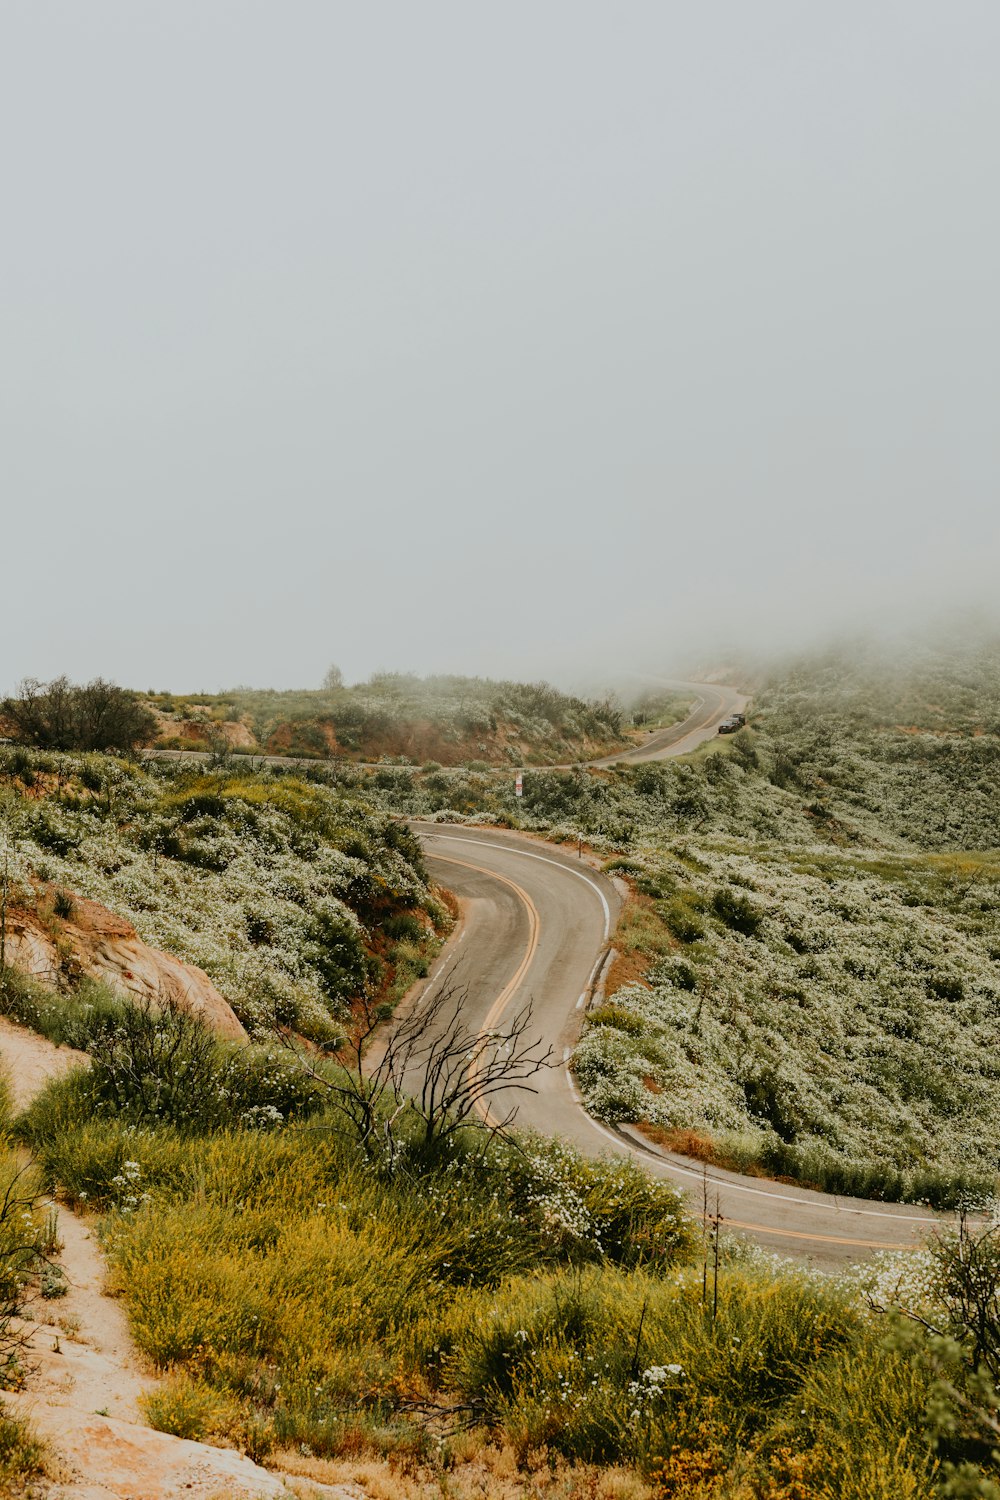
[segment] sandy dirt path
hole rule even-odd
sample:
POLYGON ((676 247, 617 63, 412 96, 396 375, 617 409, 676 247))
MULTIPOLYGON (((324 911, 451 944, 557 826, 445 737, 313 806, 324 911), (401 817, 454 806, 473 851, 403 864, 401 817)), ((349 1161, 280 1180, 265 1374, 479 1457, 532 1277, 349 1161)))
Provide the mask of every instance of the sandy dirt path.
MULTIPOLYGON (((29 1338, 26 1360, 31 1372, 25 1392, 1 1397, 9 1407, 27 1416, 57 1455, 59 1472, 46 1491, 51 1500, 260 1500, 298 1494, 354 1500, 356 1489, 314 1484, 289 1488, 282 1476, 268 1472, 236 1452, 161 1434, 144 1424, 139 1398, 159 1381, 133 1344, 123 1306, 105 1292, 107 1268, 93 1221, 63 1209, 58 1218, 59 1262, 67 1279, 68 1293, 58 1299, 34 1301, 21 1329, 29 1338)), ((0 1016, 0 1057, 18 1109, 25 1107, 48 1080, 87 1060, 85 1055, 55 1044, 0 1016)))
POLYGON ((0 1015, 0 1058, 11 1086, 15 1107, 22 1111, 50 1078, 60 1076, 77 1064, 86 1061, 86 1055, 71 1048, 58 1046, 42 1037, 0 1015))

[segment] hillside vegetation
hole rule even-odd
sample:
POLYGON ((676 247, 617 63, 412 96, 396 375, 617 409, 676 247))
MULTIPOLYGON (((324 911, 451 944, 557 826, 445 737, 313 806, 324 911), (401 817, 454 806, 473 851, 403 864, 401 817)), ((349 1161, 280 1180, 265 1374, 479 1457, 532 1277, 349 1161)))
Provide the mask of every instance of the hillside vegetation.
POLYGON ((596 758, 629 744, 635 726, 658 727, 684 717, 690 700, 670 692, 644 697, 627 714, 614 699, 586 700, 563 693, 543 682, 529 684, 456 676, 420 678, 407 674, 380 673, 358 686, 282 692, 244 688, 216 695, 149 694, 145 702, 157 717, 157 743, 165 748, 218 749, 324 759, 329 757, 372 762, 384 758, 416 763, 522 765, 567 762, 596 758))
MULTIPOLYGON (((226 1442, 319 1480, 352 1478, 354 1465, 386 1457, 394 1467, 383 1494, 599 1495, 604 1500, 998 1500, 994 1447, 999 1227, 975 1246, 945 1244, 914 1262, 875 1271, 868 1287, 774 1264, 689 1221, 675 1192, 628 1163, 587 1162, 556 1142, 428 1135, 416 1110, 394 1111, 391 1129, 363 1130, 341 1094, 349 1063, 338 1042, 421 971, 448 919, 440 894, 428 888, 416 841, 391 810, 493 819, 587 837, 632 884, 608 1003, 593 1015, 575 1063, 592 1108, 746 1164, 883 1191, 955 1196, 969 1177, 983 1185, 996 1150, 996 860, 988 848, 925 847, 878 817, 878 800, 819 772, 865 752, 890 780, 898 763, 872 745, 913 742, 909 729, 850 730, 858 689, 845 682, 842 738, 813 742, 801 689, 784 680, 762 693, 756 726, 691 762, 598 773, 530 772, 520 806, 507 773, 439 769, 208 770, 10 749, 0 752, 7 915, 29 908, 56 933, 82 895, 128 916, 145 939, 204 967, 253 1036, 252 1044, 215 1037, 181 1007, 160 1010, 73 974, 0 976, 4 1009, 91 1056, 89 1064, 51 1083, 12 1128, 35 1155, 47 1188, 102 1215, 102 1237, 137 1343, 165 1380, 147 1399, 148 1420, 168 1432, 226 1442), (985 1312, 976 1324, 961 1269, 973 1263, 985 1312), (291 1026, 322 1045, 306 1055, 276 1044, 291 1026), (941 1333, 881 1311, 901 1303, 941 1333)), ((26 1429, 0 1433, 12 1474, 28 1475, 45 1461, 26 1429)), ((41 1278, 36 1221, 26 1278, 41 1278)))
POLYGON ((896 664, 862 654, 811 660, 774 676, 757 695, 749 728, 688 759, 601 772, 530 773, 519 804, 509 779, 462 771, 376 770, 367 784, 383 804, 442 818, 489 819, 589 842, 632 878, 636 893, 619 932, 614 1003, 593 1017, 575 1060, 589 1108, 608 1119, 646 1121, 667 1142, 729 1165, 787 1175, 843 1192, 949 1202, 994 1188, 1000 1154, 1000 649, 986 642, 976 649, 916 652, 896 664))
MULTIPOLYGON (((73 895, 91 898, 131 921, 144 941, 195 964, 208 974, 252 1036, 284 1025, 327 1045, 338 1042, 359 996, 391 1004, 423 971, 449 915, 427 886, 419 845, 404 825, 376 811, 356 794, 265 772, 192 771, 183 766, 129 763, 104 756, 78 757, 12 749, 0 751, 0 828, 6 849, 11 922, 20 906, 47 920, 58 940, 60 916, 71 917, 73 895)), ((69 966, 51 977, 64 989, 75 981, 69 966)))
MULTIPOLYGON (((430 1155, 404 1126, 391 1155, 358 1138, 343 1115, 315 1094, 284 1113, 269 1107, 282 1086, 271 1071, 240 1066, 259 1107, 233 1128, 232 1074, 199 1075, 198 1090, 150 1089, 158 1074, 139 1044, 148 1024, 106 999, 103 1019, 81 1021, 94 1064, 50 1084, 14 1128, 35 1150, 48 1184, 103 1214, 102 1234, 137 1343, 166 1380, 144 1399, 151 1423, 177 1435, 233 1442, 256 1458, 317 1479, 355 1477, 355 1462, 385 1456, 396 1469, 373 1493, 531 1496, 584 1494, 630 1500, 927 1500, 937 1495, 995 1500, 1000 1491, 988 1478, 992 1386, 973 1372, 973 1337, 949 1288, 955 1257, 948 1245, 923 1260, 905 1295, 954 1333, 946 1348, 875 1311, 858 1286, 747 1258, 694 1232, 672 1190, 628 1163, 589 1163, 551 1142, 488 1143, 473 1132, 430 1155), (490 1485, 503 1445, 505 1482, 490 1485)), ((172 1063, 202 1056, 197 1024, 168 1014, 154 1023, 158 1036, 181 1028, 172 1063)), ((888 1266, 869 1285, 879 1308, 900 1274, 888 1266)), ((215 1043, 214 1064, 248 1049, 215 1043)))

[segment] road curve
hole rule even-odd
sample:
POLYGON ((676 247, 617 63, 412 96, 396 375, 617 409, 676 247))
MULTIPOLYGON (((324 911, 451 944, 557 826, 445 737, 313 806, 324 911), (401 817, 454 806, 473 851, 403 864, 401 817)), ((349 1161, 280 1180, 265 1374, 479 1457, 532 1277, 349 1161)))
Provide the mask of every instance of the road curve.
POLYGON ((631 1128, 612 1129, 591 1118, 582 1107, 567 1064, 582 1025, 595 974, 620 909, 621 897, 612 881, 586 863, 542 841, 489 829, 415 822, 431 875, 459 896, 465 917, 460 941, 450 946, 430 978, 424 995, 450 977, 467 989, 466 1020, 476 1031, 498 1026, 528 1000, 532 1001, 534 1030, 552 1045, 558 1065, 538 1076, 538 1093, 513 1095, 509 1102, 519 1106, 518 1125, 565 1138, 587 1155, 628 1155, 640 1160, 653 1176, 669 1179, 687 1191, 692 1212, 700 1216, 707 1184, 709 1213, 718 1209, 726 1226, 777 1252, 831 1268, 870 1257, 880 1250, 913 1248, 940 1219, 920 1207, 846 1199, 711 1168, 649 1146, 631 1128))
POLYGON ((719 724, 729 716, 744 712, 748 699, 731 686, 691 682, 671 681, 661 684, 677 691, 694 694, 696 701, 689 715, 682 721, 665 729, 652 732, 644 742, 629 750, 587 763, 599 767, 634 764, 687 754, 717 734, 719 724))

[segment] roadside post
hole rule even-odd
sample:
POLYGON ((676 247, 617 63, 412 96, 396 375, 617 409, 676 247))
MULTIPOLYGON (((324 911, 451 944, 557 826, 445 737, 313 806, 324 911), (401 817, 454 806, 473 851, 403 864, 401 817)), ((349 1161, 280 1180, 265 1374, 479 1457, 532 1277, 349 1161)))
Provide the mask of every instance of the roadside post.
POLYGON ((523 795, 523 775, 521 771, 517 771, 515 779, 515 796, 520 799, 523 795))

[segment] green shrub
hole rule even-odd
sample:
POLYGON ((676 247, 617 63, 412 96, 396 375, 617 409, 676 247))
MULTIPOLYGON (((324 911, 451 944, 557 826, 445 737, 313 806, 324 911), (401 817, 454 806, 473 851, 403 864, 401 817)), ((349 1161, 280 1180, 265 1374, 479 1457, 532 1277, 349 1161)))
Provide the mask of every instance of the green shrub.
POLYGON ((411 941, 418 942, 426 936, 426 927, 414 913, 405 912, 397 915, 389 916, 381 925, 382 932, 386 938, 396 941, 411 941))
POLYGON ((712 898, 712 911, 726 926, 746 936, 754 937, 758 932, 763 920, 763 914, 748 898, 739 894, 728 887, 717 889, 712 898))
POLYGON ((72 893, 62 888, 57 888, 53 897, 53 910, 55 915, 63 919, 68 919, 72 917, 75 909, 74 899, 72 893))
POLYGON ((642 1017, 620 1005, 612 1003, 606 1003, 589 1011, 587 1019, 590 1026, 608 1026, 631 1035, 640 1036, 646 1032, 646 1026, 642 1017))
POLYGON ((13 1123, 12 1130, 14 1137, 38 1151, 55 1143, 68 1141, 76 1131, 89 1122, 94 1106, 94 1097, 88 1068, 83 1065, 49 1081, 13 1123))
POLYGON ((679 896, 659 906, 659 912, 669 930, 678 941, 688 944, 695 942, 704 936, 705 930, 704 924, 697 912, 683 897, 679 896))
MULTIPOLYGON (((24 1355, 24 1339, 13 1321, 20 1312, 30 1278, 43 1267, 45 1255, 51 1250, 51 1224, 43 1218, 37 1202, 41 1184, 38 1172, 19 1163, 15 1154, 0 1141, 0 1388, 18 1383, 24 1355)), ((0 1432, 0 1466, 2 1462, 3 1433, 0 1432)), ((18 1435, 12 1428, 11 1443, 18 1435)))
POLYGON ((179 1009, 163 1009, 136 1003, 104 1017, 91 1027, 87 1045, 93 1060, 88 1081, 94 1105, 137 1123, 159 1121, 199 1132, 240 1124, 263 1128, 318 1110, 325 1102, 326 1094, 292 1056, 274 1047, 249 1046, 220 1040, 194 1015, 179 1009))
POLYGON ((650 972, 650 977, 655 978, 658 983, 667 983, 682 991, 693 992, 698 989, 698 973, 691 963, 681 958, 660 961, 650 972))
POLYGON ((20 1019, 34 1020, 38 1030, 90 1052, 92 1062, 51 1083, 35 1098, 16 1126, 20 1137, 36 1146, 48 1145, 97 1114, 113 1115, 133 1124, 167 1123, 196 1133, 241 1125, 259 1129, 271 1128, 292 1118, 309 1116, 325 1106, 327 1095, 291 1054, 276 1046, 247 1045, 219 1039, 190 1012, 127 1002, 104 990, 94 989, 94 1003, 80 999, 65 1007, 60 996, 49 1003, 18 987, 32 1002, 19 1005, 20 1019))
POLYGON ((327 911, 319 911, 309 924, 310 945, 308 956, 320 976, 327 994, 335 1001, 367 993, 370 987, 371 972, 361 935, 356 924, 352 924, 348 915, 327 911))
POLYGON ((14 1115, 14 1105, 13 1094, 9 1076, 5 1067, 0 1066, 0 1138, 6 1137, 10 1129, 14 1115))
POLYGON ((510 1212, 519 1220, 535 1228, 541 1246, 550 1245, 562 1259, 579 1262, 596 1261, 632 1267, 648 1264, 662 1267, 685 1262, 692 1252, 691 1226, 683 1210, 681 1197, 670 1184, 652 1179, 639 1164, 627 1158, 587 1158, 560 1142, 532 1136, 523 1139, 516 1147, 503 1150, 491 1161, 489 1170, 506 1185, 510 1212))
POLYGON ((39 1287, 42 1298, 46 1300, 58 1299, 68 1294, 69 1286, 65 1273, 58 1265, 47 1263, 42 1267, 39 1280, 39 1287))
POLYGON ((201 1442, 216 1434, 224 1434, 233 1427, 238 1419, 232 1404, 203 1380, 182 1370, 169 1372, 162 1384, 140 1396, 140 1406, 153 1429, 185 1439, 201 1442))
POLYGON ((24 680, 15 695, 2 701, 3 713, 15 736, 24 744, 59 750, 116 750, 130 752, 153 736, 155 725, 153 714, 135 693, 99 678, 84 685, 73 685, 64 675, 45 684, 33 679, 24 680))
POLYGON ((23 1490, 21 1486, 32 1479, 45 1474, 49 1467, 49 1456, 47 1445, 35 1435, 29 1423, 24 1419, 0 1410, 0 1480, 13 1487, 6 1492, 14 1496, 32 1492, 23 1490))
POLYGON ((757 1162, 770 1176, 795 1178, 829 1193, 863 1199, 925 1203, 937 1209, 952 1210, 991 1199, 995 1190, 995 1177, 975 1170, 961 1171, 953 1167, 899 1169, 884 1161, 859 1162, 848 1160, 820 1141, 793 1143, 769 1136, 758 1144, 757 1162))
POLYGON ((7 966, 0 974, 0 1011, 58 1044, 87 1051, 92 1036, 109 1024, 119 1021, 129 1003, 120 993, 97 981, 85 979, 71 995, 56 991, 22 972, 7 966))

